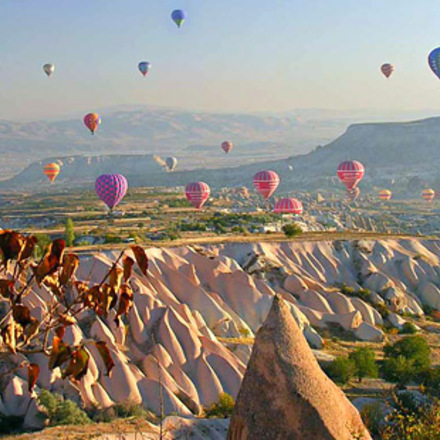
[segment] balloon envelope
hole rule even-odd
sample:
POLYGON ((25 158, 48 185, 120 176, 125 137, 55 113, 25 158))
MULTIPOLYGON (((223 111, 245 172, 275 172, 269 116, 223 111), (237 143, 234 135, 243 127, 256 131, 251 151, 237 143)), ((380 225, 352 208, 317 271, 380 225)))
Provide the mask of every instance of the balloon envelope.
POLYGON ((142 74, 145 77, 148 73, 151 67, 151 63, 146 61, 142 61, 144 62, 140 62, 138 66, 139 70, 142 74))
POLYGON ((185 20, 186 16, 186 15, 184 11, 182 10, 174 10, 171 15, 172 19, 176 24, 178 27, 179 29, 185 20))
POLYGON ((388 63, 386 63, 381 66, 381 71, 386 78, 389 78, 392 74, 394 71, 394 66, 388 63))
POLYGON ((422 198, 429 203, 431 203, 434 199, 435 195, 435 191, 432 189, 426 189, 422 191, 422 198))
POLYGON ((51 182, 52 184, 60 173, 60 166, 56 163, 49 163, 44 166, 43 171, 44 173, 51 182))
POLYGON ((103 174, 96 179, 95 186, 96 192, 98 196, 111 210, 119 204, 124 197, 126 193, 128 188, 128 184, 127 180, 123 175, 119 174, 103 174))
POLYGON ((230 142, 228 141, 224 141, 221 146, 222 148, 225 153, 229 153, 233 148, 233 144, 230 142))
POLYGON ((177 167, 178 161, 175 157, 168 157, 165 162, 166 162, 166 167, 167 165, 168 170, 172 171, 177 167))
POLYGON ((185 192, 187 198, 193 206, 197 209, 201 209, 209 197, 210 195, 210 187, 206 183, 202 182, 195 182, 189 183, 186 187, 185 192))
POLYGON ((86 126, 91 132, 93 135, 101 123, 101 119, 99 115, 95 113, 88 113, 84 118, 84 123, 86 126))
POLYGON ((428 62, 431 69, 436 76, 440 79, 440 47, 435 49, 429 54, 428 58, 428 62))
POLYGON ((303 210, 303 206, 302 204, 299 200, 292 198, 283 198, 279 200, 276 203, 274 210, 275 214, 276 213, 297 214, 298 215, 302 214, 303 210))
POLYGON ((386 190, 380 190, 379 193, 379 199, 385 201, 389 201, 392 197, 392 192, 390 190, 386 190))
POLYGON ((45 64, 43 67, 43 69, 47 76, 49 77, 53 74, 55 70, 55 66, 52 64, 45 64))
POLYGON ((339 178, 346 186, 348 191, 353 190, 362 179, 364 177, 365 171, 364 166, 360 162, 356 161, 346 161, 341 163, 338 167, 337 173, 339 178))
POLYGON ((253 181, 254 185, 256 189, 266 200, 275 192, 279 185, 280 179, 277 173, 273 171, 269 170, 265 170, 259 172, 255 174, 253 181))

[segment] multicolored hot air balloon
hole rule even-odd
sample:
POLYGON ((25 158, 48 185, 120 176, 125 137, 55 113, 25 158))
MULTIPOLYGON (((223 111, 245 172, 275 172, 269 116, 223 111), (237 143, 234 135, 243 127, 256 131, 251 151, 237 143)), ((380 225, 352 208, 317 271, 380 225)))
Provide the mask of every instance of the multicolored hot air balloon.
POLYGON ((221 144, 221 147, 225 153, 229 153, 233 148, 233 144, 229 141, 226 141, 221 144))
POLYGON ((293 198, 283 198, 279 200, 276 203, 274 210, 275 213, 288 214, 294 214, 299 215, 303 213, 303 207, 302 203, 298 200, 293 198))
POLYGON ((174 10, 171 15, 172 20, 176 23, 176 24, 179 29, 184 22, 186 18, 186 15, 184 11, 182 10, 174 10))
POLYGON ((387 78, 389 78, 392 74, 394 71, 394 66, 388 63, 386 63, 381 66, 381 71, 383 75, 387 78))
POLYGON ((101 123, 101 119, 99 115, 95 113, 88 113, 84 118, 84 123, 93 135, 96 131, 101 123))
POLYGON ((432 189, 424 189, 422 192, 422 198, 428 203, 432 203, 432 202, 434 199, 435 195, 435 191, 432 189))
POLYGON ((428 58, 428 62, 431 69, 436 76, 440 79, 440 47, 435 49, 429 54, 428 58))
POLYGON ((49 77, 54 73, 55 69, 55 65, 53 64, 48 63, 43 66, 43 69, 47 76, 49 77))
POLYGON ((49 163, 44 166, 43 171, 52 184, 53 184, 60 172, 60 166, 56 163, 49 163))
POLYGON ((275 192, 279 185, 280 179, 277 173, 273 171, 269 170, 265 170, 259 172, 255 174, 253 181, 255 188, 266 200, 275 192))
POLYGON ((392 193, 390 190, 384 189, 386 190, 380 190, 379 193, 379 199, 383 201, 389 201, 392 197, 392 193))
POLYGON ((98 196, 108 207, 111 210, 119 204, 124 197, 126 193, 128 188, 128 184, 127 179, 123 175, 119 174, 103 174, 96 179, 95 186, 96 192, 98 196))
POLYGON ((202 182, 194 182, 187 185, 185 190, 186 196, 189 202, 197 209, 201 209, 210 196, 210 187, 206 183, 202 182))
POLYGON ((337 172, 338 177, 346 186, 348 191, 353 190, 362 179, 364 177, 365 171, 364 166, 360 162, 356 161, 346 161, 341 163, 338 167, 337 172))
POLYGON ((167 169, 170 171, 174 171, 177 166, 178 162, 178 160, 174 157, 168 157, 165 162, 166 164, 167 169))
POLYGON ((148 73, 151 67, 151 63, 146 61, 144 61, 139 63, 138 68, 142 75, 145 77, 148 73))

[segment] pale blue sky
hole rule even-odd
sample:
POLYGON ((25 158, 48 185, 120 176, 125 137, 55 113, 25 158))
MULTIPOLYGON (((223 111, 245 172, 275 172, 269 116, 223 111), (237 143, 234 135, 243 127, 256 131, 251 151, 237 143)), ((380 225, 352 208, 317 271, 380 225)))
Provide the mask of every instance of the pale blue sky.
POLYGON ((440 45, 440 8, 437 0, 0 0, 0 118, 43 118, 85 113, 103 107, 125 104, 146 104, 214 111, 284 111, 297 108, 313 108, 399 110, 440 109, 440 83, 429 70, 426 59, 430 50, 440 45), (182 29, 178 30, 170 18, 171 10, 185 8, 188 18, 182 29), (390 62, 396 65, 395 75, 387 81, 378 73, 382 62, 390 62), (137 70, 137 62, 148 59, 153 65, 149 78, 144 79, 137 70), (56 63, 56 73, 49 81, 42 72, 42 65, 47 62, 56 63))

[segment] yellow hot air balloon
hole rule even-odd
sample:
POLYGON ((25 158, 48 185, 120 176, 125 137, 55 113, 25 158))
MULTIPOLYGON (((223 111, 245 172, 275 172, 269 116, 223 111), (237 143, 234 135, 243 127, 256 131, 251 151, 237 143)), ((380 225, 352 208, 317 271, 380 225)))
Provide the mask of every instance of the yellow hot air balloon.
POLYGON ((422 197, 426 202, 431 203, 434 199, 435 195, 435 191, 432 189, 426 189, 422 191, 422 197))
POLYGON ((55 179, 56 179, 60 172, 60 166, 56 163, 49 163, 44 166, 44 173, 51 182, 52 183, 54 183, 55 179))
POLYGON ((392 192, 390 190, 384 189, 386 190, 380 190, 379 193, 379 199, 385 201, 389 201, 392 197, 392 192))

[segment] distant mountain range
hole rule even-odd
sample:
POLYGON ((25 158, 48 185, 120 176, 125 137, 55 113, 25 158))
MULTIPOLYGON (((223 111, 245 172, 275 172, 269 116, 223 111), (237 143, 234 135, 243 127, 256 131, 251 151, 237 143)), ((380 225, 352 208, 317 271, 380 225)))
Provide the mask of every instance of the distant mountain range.
MULTIPOLYGON (((391 188, 398 193, 414 193, 428 186, 440 189, 440 118, 431 118, 419 121, 404 123, 381 123, 355 124, 349 127, 344 134, 326 146, 316 148, 308 154, 292 156, 279 160, 268 160, 229 167, 211 169, 204 167, 191 170, 182 170, 182 166, 172 173, 164 172, 152 155, 114 155, 51 157, 46 161, 59 160, 63 164, 61 173, 57 183, 60 187, 91 185, 97 176, 102 173, 119 172, 127 177, 131 185, 140 186, 168 186, 185 185, 188 181, 203 180, 210 184, 213 188, 225 186, 252 186, 252 175, 262 169, 271 169, 279 173, 281 177, 280 191, 328 189, 333 187, 342 188, 336 177, 336 169, 341 160, 354 159, 361 161, 366 166, 366 176, 360 187, 380 187, 391 188), (289 165, 293 165, 293 171, 289 169, 289 165)), ((1 182, 0 188, 5 189, 33 188, 41 189, 46 180, 42 173, 43 161, 36 161, 12 179, 1 182)), ((187 147, 188 154, 196 157, 205 152, 204 147, 187 147)), ((238 147, 229 156, 233 162, 242 153, 238 147)), ((264 143, 259 147, 264 150, 264 143)))
POLYGON ((178 156, 181 168, 189 169, 203 166, 213 168, 249 163, 262 160, 281 158, 289 155, 307 152, 317 145, 326 143, 345 130, 347 123, 347 119, 338 115, 334 118, 320 114, 315 120, 310 114, 306 119, 294 114, 275 115, 255 114, 228 114, 197 112, 154 107, 125 106, 101 111, 102 124, 95 136, 91 136, 83 124, 81 116, 56 121, 16 122, 0 121, 0 172, 3 177, 11 177, 33 161, 59 156, 125 154, 158 154, 162 156, 178 156), (219 147, 224 140, 231 140, 237 147, 231 157, 225 155, 219 147))

